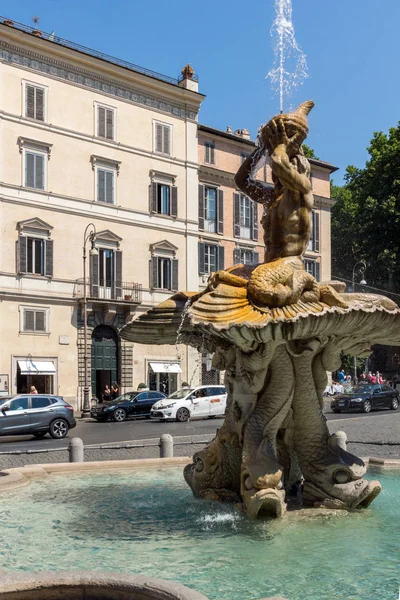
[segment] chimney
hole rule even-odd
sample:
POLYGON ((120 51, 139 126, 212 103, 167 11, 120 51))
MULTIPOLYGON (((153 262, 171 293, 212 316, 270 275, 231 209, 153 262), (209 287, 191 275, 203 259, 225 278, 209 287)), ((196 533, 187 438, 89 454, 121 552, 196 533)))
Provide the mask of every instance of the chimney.
POLYGON ((247 139, 250 140, 250 134, 249 130, 245 129, 242 129, 241 132, 241 136, 243 139, 247 139))
POLYGON ((182 74, 179 83, 180 86, 191 91, 198 92, 198 81, 194 77, 195 73, 193 68, 188 64, 182 68, 181 73, 182 74))
POLYGON ((238 129, 234 131, 234 135, 241 137, 241 130, 238 129))
POLYGON ((227 126, 226 131, 227 133, 232 134, 232 130, 231 126, 227 126))

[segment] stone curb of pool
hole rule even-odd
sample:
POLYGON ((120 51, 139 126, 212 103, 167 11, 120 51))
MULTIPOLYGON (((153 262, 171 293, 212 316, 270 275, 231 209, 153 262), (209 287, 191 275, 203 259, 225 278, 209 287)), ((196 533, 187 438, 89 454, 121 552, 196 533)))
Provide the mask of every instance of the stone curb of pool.
MULTIPOLYGON (((19 487, 28 486, 32 479, 45 478, 52 474, 70 473, 75 472, 117 470, 129 470, 153 468, 162 468, 190 464, 192 460, 190 457, 175 457, 169 458, 129 459, 123 460, 94 461, 81 463, 54 463, 31 465, 7 469, 0 471, 0 492, 6 492, 19 487)), ((400 459, 387 459, 371 457, 363 457, 364 462, 370 466, 389 467, 400 467, 400 459)))
MULTIPOLYGON (((16 574, 5 576, 0 582, 0 600, 15 600, 16 595, 19 600, 42 600, 46 598, 61 597, 65 600, 130 600, 134 598, 142 600, 208 600, 207 597, 196 591, 181 584, 161 579, 138 575, 102 574, 98 572, 83 572, 44 573, 24 575, 16 574)), ((286 600, 282 597, 273 596, 262 600, 286 600)))

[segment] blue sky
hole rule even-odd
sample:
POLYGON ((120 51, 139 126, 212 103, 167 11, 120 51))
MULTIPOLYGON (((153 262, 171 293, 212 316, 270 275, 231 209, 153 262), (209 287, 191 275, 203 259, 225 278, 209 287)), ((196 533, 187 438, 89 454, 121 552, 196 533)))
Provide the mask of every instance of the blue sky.
MULTIPOLYGON (((65 38, 159 72, 176 77, 185 63, 190 62, 199 75, 201 92, 207 95, 200 114, 200 122, 216 128, 248 128, 254 139, 259 126, 279 111, 279 101, 272 94, 269 80, 264 78, 274 62, 269 30, 275 14, 273 0, 257 0, 245 3, 238 0, 203 0, 199 2, 187 0, 100 0, 19 0, 15 3, 3 2, 2 15, 30 25, 34 16, 40 17, 39 28, 65 38)), ((363 166, 367 158, 366 149, 374 131, 386 131, 400 120, 400 96, 398 26, 400 19, 400 0, 293 0, 293 17, 297 40, 307 55, 309 78, 286 104, 285 109, 311 98, 317 103, 310 118, 311 131, 308 141, 320 158, 336 165, 341 169, 333 178, 339 184, 348 164, 363 166)))

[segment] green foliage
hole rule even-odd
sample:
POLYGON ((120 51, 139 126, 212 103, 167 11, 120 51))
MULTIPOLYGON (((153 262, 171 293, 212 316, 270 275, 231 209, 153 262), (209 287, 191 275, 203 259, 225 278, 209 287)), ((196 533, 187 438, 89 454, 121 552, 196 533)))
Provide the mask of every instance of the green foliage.
POLYGON ((307 145, 303 143, 302 147, 304 154, 307 158, 316 159, 314 160, 319 160, 319 157, 316 156, 314 150, 307 145))
MULTIPOLYGON (((341 356, 341 367, 346 375, 350 374, 353 378, 354 372, 354 357, 350 355, 342 353, 341 356)), ((357 371, 360 373, 364 371, 365 365, 365 359, 361 358, 356 358, 357 371)))
POLYGON ((370 286, 396 292, 400 291, 400 238, 399 234, 400 218, 400 124, 395 128, 391 128, 387 135, 381 132, 375 133, 368 148, 369 158, 363 170, 352 166, 347 167, 345 177, 345 185, 341 187, 332 184, 332 195, 337 201, 332 211, 332 277, 340 277, 351 280, 353 267, 360 259, 367 262, 366 279, 370 286))

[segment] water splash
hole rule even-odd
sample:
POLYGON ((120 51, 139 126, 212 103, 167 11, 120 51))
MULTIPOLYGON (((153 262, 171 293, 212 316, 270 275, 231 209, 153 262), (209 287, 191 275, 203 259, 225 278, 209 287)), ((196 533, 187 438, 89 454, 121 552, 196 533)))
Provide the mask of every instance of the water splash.
POLYGON ((185 319, 190 308, 191 304, 191 298, 188 298, 184 306, 181 317, 181 321, 179 326, 177 330, 177 333, 175 343, 175 347, 178 359, 181 359, 181 355, 179 349, 179 345, 185 319))
POLYGON ((283 112, 284 97, 289 97, 294 90, 307 78, 308 72, 306 56, 296 41, 294 28, 292 20, 292 0, 275 0, 275 6, 276 16, 271 29, 271 34, 275 58, 274 66, 267 75, 271 80, 272 87, 275 92, 279 93, 280 103, 280 111, 283 112))

